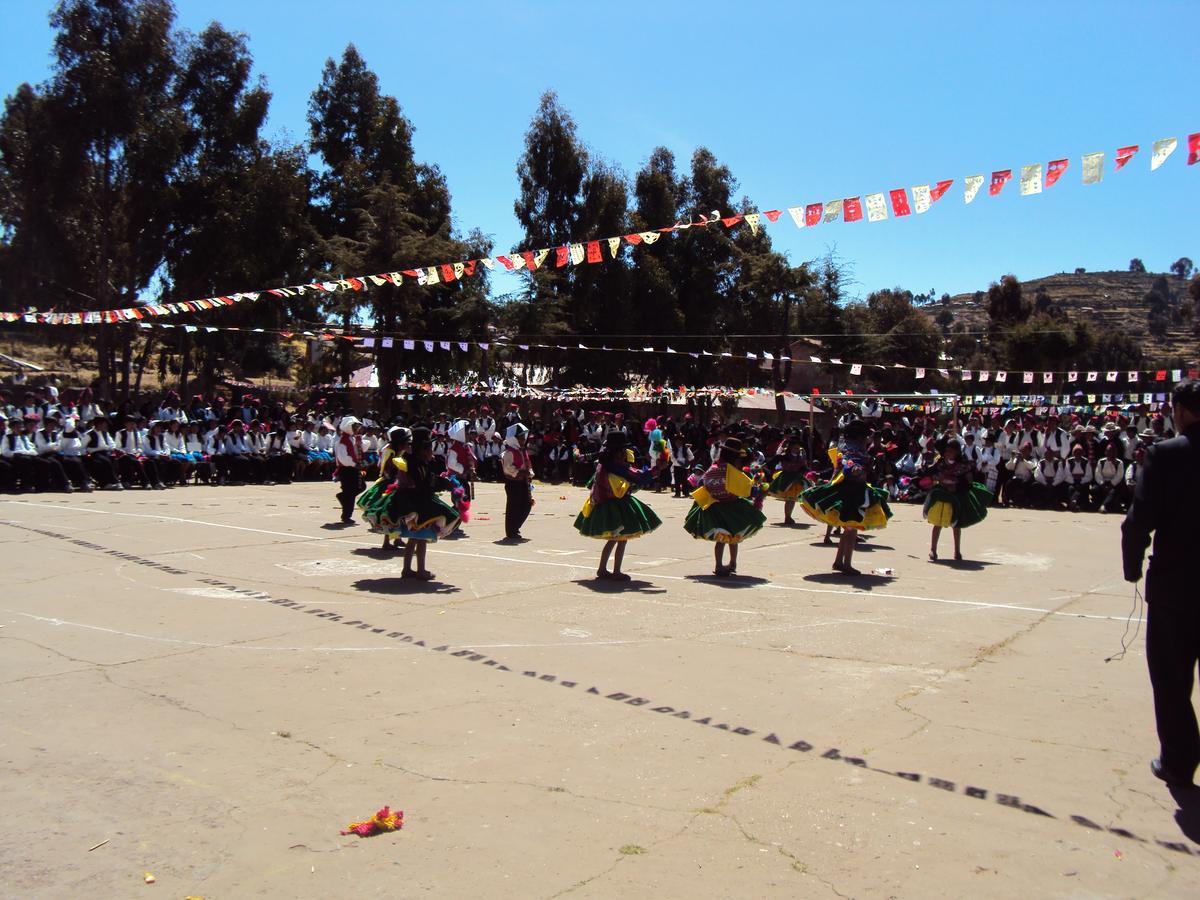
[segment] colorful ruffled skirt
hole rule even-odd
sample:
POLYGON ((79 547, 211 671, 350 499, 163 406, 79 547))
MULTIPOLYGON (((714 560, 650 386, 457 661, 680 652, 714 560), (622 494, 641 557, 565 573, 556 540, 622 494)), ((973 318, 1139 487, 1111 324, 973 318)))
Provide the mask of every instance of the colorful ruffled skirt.
MULTIPOLYGON (((461 523, 461 517, 455 509, 435 495, 414 501, 409 492, 390 491, 382 500, 376 502, 376 508, 385 507, 375 516, 377 525, 372 525, 374 529, 392 539, 409 539, 432 543, 452 533, 461 523)), ((371 511, 364 511, 364 517, 371 524, 371 511)))
POLYGON ((887 490, 859 481, 843 479, 836 482, 823 483, 807 489, 801 494, 801 504, 806 513, 818 521, 831 526, 861 530, 873 530, 885 528, 892 515, 888 502, 887 490))
POLYGON ((387 514, 390 501, 390 491, 391 483, 385 479, 379 479, 368 487, 356 500, 356 505, 362 512, 363 518, 368 524, 373 533, 389 533, 394 529, 396 524, 388 519, 387 514))
POLYGON ((650 533, 662 524, 661 520, 652 509, 631 494, 618 498, 614 497, 593 507, 588 504, 577 516, 573 525, 580 534, 593 539, 623 541, 634 539, 650 533))
POLYGON ((994 496, 984 485, 973 482, 963 494, 953 492, 940 485, 935 485, 930 491, 924 503, 923 514, 929 524, 939 527, 966 528, 979 523, 986 517, 988 506, 994 496))
POLYGON ((720 543, 737 544, 755 535, 766 523, 766 516, 749 501, 741 499, 713 503, 705 510, 695 501, 685 518, 684 529, 695 538, 720 543))
POLYGON ((807 482, 803 473, 795 472, 779 471, 772 479, 768 487, 768 495, 775 499, 783 501, 797 501, 807 486, 807 482))

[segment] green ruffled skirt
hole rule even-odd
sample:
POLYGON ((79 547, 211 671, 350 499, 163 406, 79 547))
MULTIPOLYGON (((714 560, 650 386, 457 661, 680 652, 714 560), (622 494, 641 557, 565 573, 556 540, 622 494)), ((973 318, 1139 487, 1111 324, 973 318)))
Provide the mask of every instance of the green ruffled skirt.
POLYGON ((967 528, 986 519, 988 506, 994 495, 981 483, 972 483, 968 489, 962 494, 951 491, 940 485, 935 485, 927 495, 923 510, 924 517, 929 524, 940 527, 967 528))
POLYGON ((775 499, 785 501, 797 501, 806 487, 807 483, 803 473, 799 472, 789 472, 781 471, 775 474, 768 487, 768 495, 775 499))
POLYGON ((579 533, 587 537, 602 540, 631 540, 652 532, 663 523, 654 511, 631 494, 621 498, 612 498, 592 508, 590 515, 585 517, 581 511, 573 525, 579 533))
POLYGON ((766 516, 749 501, 739 499, 714 503, 704 510, 694 502, 686 517, 684 525, 685 530, 695 538, 720 543, 736 544, 748 539, 758 532, 766 523, 766 516))
POLYGON ((823 483, 805 490, 801 496, 801 507, 813 518, 830 526, 865 530, 883 529, 893 514, 889 507, 887 491, 860 481, 844 479, 836 483, 823 483))

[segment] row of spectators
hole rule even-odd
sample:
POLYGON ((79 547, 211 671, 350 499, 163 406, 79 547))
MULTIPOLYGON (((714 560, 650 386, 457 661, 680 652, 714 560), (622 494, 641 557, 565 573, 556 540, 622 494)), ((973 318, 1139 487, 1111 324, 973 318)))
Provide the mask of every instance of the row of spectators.
MULTIPOLYGON (((928 476, 947 440, 958 441, 976 476, 1006 505, 1060 509, 1118 511, 1127 505, 1145 446, 1174 434, 1169 412, 1146 405, 1066 411, 1054 409, 963 410, 957 419, 944 410, 935 416, 901 411, 876 401, 836 406, 822 414, 823 428, 784 428, 712 416, 711 411, 675 412, 633 421, 620 410, 593 403, 548 409, 506 402, 499 417, 489 406, 443 398, 444 410, 384 419, 367 413, 362 437, 365 474, 371 478, 390 424, 425 425, 433 432, 435 456, 447 456, 451 423, 465 419, 476 479, 499 481, 504 428, 518 420, 530 427, 528 449, 537 480, 583 484, 593 474, 593 458, 607 434, 620 430, 649 461, 670 457, 660 486, 686 497, 688 476, 710 464, 721 440, 736 436, 750 449, 752 465, 768 473, 780 464, 785 448, 793 467, 798 458, 818 476, 827 466, 825 450, 850 418, 862 418, 871 428, 870 448, 878 477, 896 500, 921 500, 930 484, 928 476)), ((97 401, 88 390, 68 391, 47 387, 13 396, 0 391, 0 490, 160 489, 191 484, 288 483, 297 479, 331 479, 341 408, 318 398, 294 408, 244 395, 236 401, 198 395, 184 405, 176 394, 113 406, 97 401)))

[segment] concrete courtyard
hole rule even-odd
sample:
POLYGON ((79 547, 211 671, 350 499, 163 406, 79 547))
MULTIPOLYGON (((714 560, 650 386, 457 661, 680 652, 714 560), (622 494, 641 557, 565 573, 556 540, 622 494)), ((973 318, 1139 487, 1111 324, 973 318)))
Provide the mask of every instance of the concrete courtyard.
POLYGON ((711 547, 681 529, 688 502, 644 493, 665 527, 629 547, 627 585, 592 580, 599 546, 571 529, 584 492, 540 484, 525 544, 502 544, 503 490, 481 484, 467 533, 431 548, 432 584, 400 581, 400 559, 381 555, 365 526, 339 527, 331 484, 287 486, 7 497, 0 504, 5 583, 0 604, 0 760, 4 805, 0 892, 7 897, 615 897, 1198 897, 1200 878, 1200 811, 1182 811, 1146 766, 1157 751, 1141 633, 1117 660, 1133 597, 1120 576, 1118 518, 1000 510, 964 535, 965 563, 931 563, 919 507, 903 505, 855 559, 861 569, 894 569, 894 576, 835 577, 821 526, 771 526, 743 547, 738 579, 713 579, 711 547), (386 804, 405 811, 403 831, 365 839, 338 833, 386 804))

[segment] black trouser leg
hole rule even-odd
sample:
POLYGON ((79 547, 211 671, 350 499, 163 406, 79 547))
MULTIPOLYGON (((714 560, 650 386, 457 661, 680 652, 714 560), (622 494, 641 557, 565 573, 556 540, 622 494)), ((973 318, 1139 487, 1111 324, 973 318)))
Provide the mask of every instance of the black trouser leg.
POLYGON ((130 484, 137 482, 146 487, 147 484, 145 473, 138 459, 128 455, 121 455, 117 461, 117 466, 121 476, 122 480, 130 484))
POLYGON ((356 467, 338 467, 338 480, 341 488, 336 497, 342 505, 342 521, 352 521, 355 500, 362 489, 361 475, 356 467))
POLYGON ((38 477, 41 487, 46 490, 67 491, 71 486, 62 464, 56 459, 49 457, 36 457, 35 462, 38 472, 38 477))
POLYGON ((15 473, 12 465, 7 459, 0 459, 0 490, 7 491, 12 491, 15 487, 15 473))
POLYGON ((1191 697, 1200 649, 1200 612, 1195 605, 1193 591, 1180 586, 1174 590, 1162 588, 1148 578, 1146 598, 1148 607, 1146 653, 1154 699, 1155 715, 1163 765, 1177 775, 1190 778, 1200 761, 1200 733, 1191 697))
POLYGON ((86 487, 88 482, 88 477, 83 464, 79 458, 73 457, 61 457, 59 461, 69 481, 77 487, 82 488, 86 487))
POLYGON ((157 485, 162 483, 162 474, 158 462, 151 458, 147 458, 141 462, 145 475, 145 479, 152 485, 157 485))
POLYGON ((93 455, 86 458, 85 463, 88 472, 92 479, 104 487, 114 484, 117 480, 117 474, 112 460, 106 455, 93 455))
POLYGON ((293 457, 289 454, 278 454, 268 458, 268 468, 270 472, 270 479, 280 483, 291 483, 293 476, 293 467, 294 469, 293 457))
POLYGON ((521 528, 529 516, 531 507, 531 499, 528 483, 521 481, 507 481, 505 485, 506 499, 505 522, 505 529, 506 537, 511 539, 517 537, 521 528))

